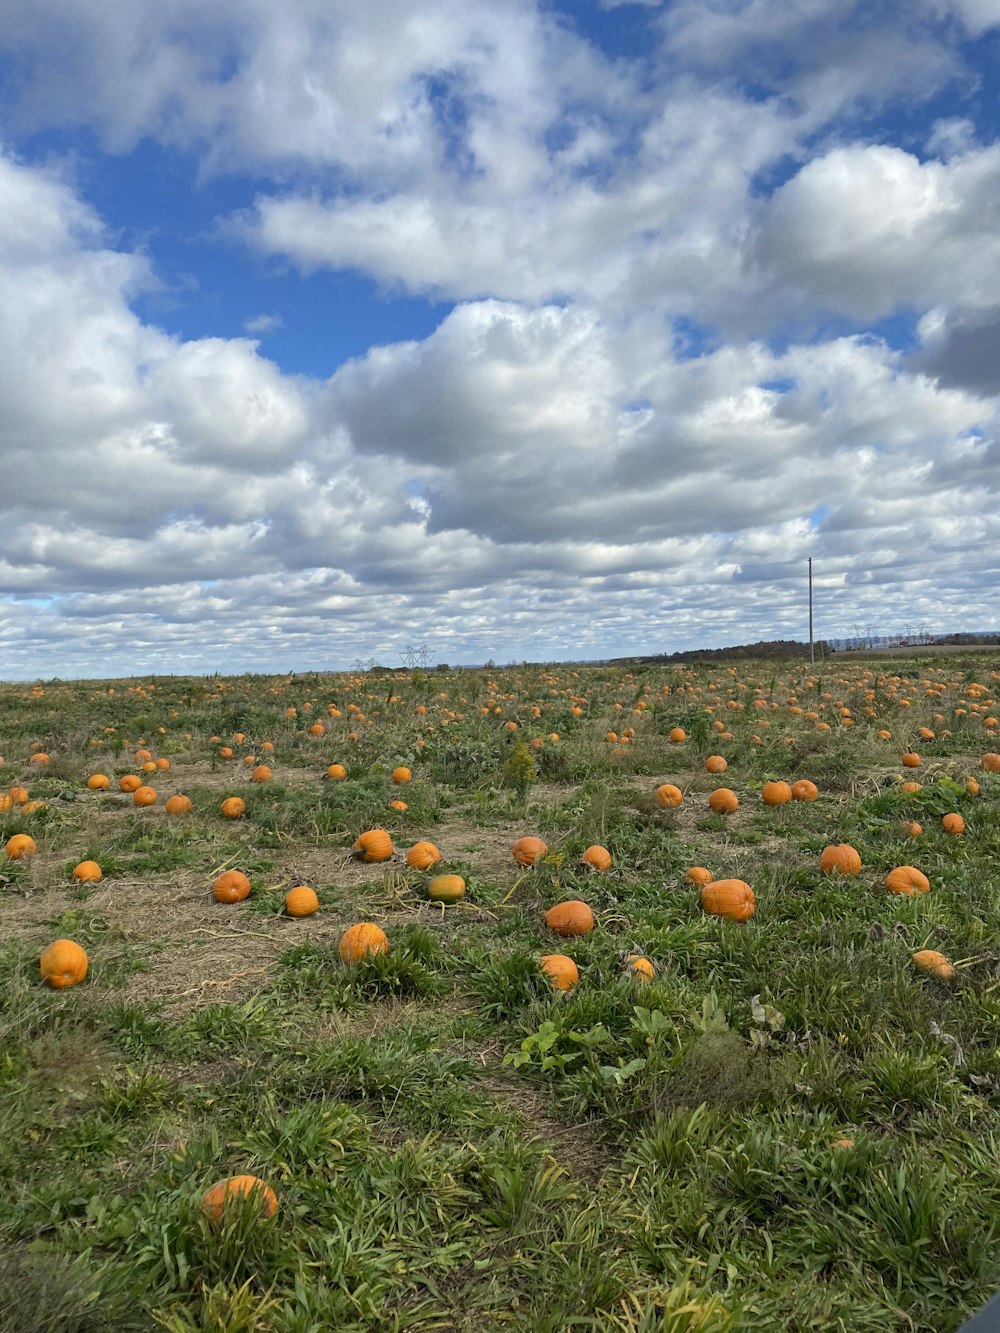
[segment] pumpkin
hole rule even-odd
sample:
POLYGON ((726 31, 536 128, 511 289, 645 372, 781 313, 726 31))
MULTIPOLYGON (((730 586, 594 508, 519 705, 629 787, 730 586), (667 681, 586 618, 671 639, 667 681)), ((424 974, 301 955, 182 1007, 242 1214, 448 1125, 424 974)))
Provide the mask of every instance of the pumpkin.
POLYGON ((793 800, 801 802, 810 802, 818 799, 818 789, 815 783, 807 779, 799 779, 791 785, 791 792, 793 800))
POLYGON ((963 834, 966 830, 966 824, 964 819, 961 814, 953 812, 943 816, 942 821, 943 830, 950 835, 959 836, 963 834))
POLYGON ((979 782, 970 776, 965 779, 964 786, 967 794, 974 796, 980 795, 981 790, 979 782))
POLYGON ((672 743, 677 744, 683 743, 686 739, 686 733, 681 727, 674 727, 669 734, 669 739, 672 743))
POLYGON ((941 980, 950 981, 956 978, 957 973, 955 968, 943 954, 937 951, 928 949, 915 952, 911 955, 913 961, 920 969, 941 980))
POLYGON ((667 783, 659 786, 654 793, 654 799, 658 805, 664 808, 678 807, 683 801, 683 794, 680 788, 673 784, 667 783))
POLYGON ((540 968, 550 980, 555 988, 564 991, 569 991, 577 985, 579 980, 579 972, 574 960, 563 954, 548 954, 542 956, 539 961, 540 968))
POLYGON ((249 878, 243 871, 232 869, 220 873, 216 878, 213 884, 213 896, 217 901, 225 903, 233 903, 244 900, 249 896, 251 887, 249 878))
POLYGON ((83 980, 87 974, 89 961, 85 949, 76 942, 69 939, 58 939, 49 945, 42 953, 40 959, 40 972, 42 980, 53 988, 60 989, 74 986, 83 980))
POLYGON ((136 750, 135 755, 136 760, 141 762, 152 760, 152 754, 147 748, 140 748, 136 750))
POLYGON ((330 780, 341 781, 346 779, 347 775, 347 770, 341 763, 332 763, 326 770, 325 777, 330 780))
POLYGON ((1000 772, 1000 754, 988 752, 982 756, 981 763, 982 770, 993 772, 1000 772))
POLYGON ((727 759, 720 755, 710 755, 706 761, 705 766, 707 771, 711 774, 720 774, 726 771, 728 767, 727 759))
POLYGON ((930 888, 929 880, 920 870, 912 866, 901 866, 894 869, 887 874, 883 882, 885 886, 891 893, 911 896, 928 892, 930 888))
POLYGON ((716 813, 732 813, 739 807, 739 801, 735 792, 727 788, 717 788, 711 793, 708 799, 708 803, 711 810, 716 813))
POLYGON ((419 870, 426 870, 441 860, 441 853, 435 844, 429 841, 420 841, 412 846, 406 854, 406 862, 409 867, 419 870))
POLYGON ((148 807, 156 804, 158 798, 158 794, 155 789, 150 786, 141 785, 133 791, 132 796, 133 805, 137 807, 148 807))
POLYGON ((683 877, 685 882, 700 888, 702 886, 713 881, 714 877, 713 873, 705 867, 697 866, 693 866, 688 869, 683 877))
POLYGON ((612 857, 608 849, 600 845, 592 845, 586 849, 581 858, 581 862, 595 871, 606 871, 612 866, 612 857))
POLYGON ((740 879, 726 879, 711 882, 701 887, 699 899, 702 910, 709 914, 743 923, 755 914, 755 895, 750 885, 740 879))
POLYGON ((842 1137, 831 1140, 831 1148, 839 1150, 846 1150, 855 1147, 855 1140, 847 1137, 842 1137))
POLYGON ((853 847, 845 843, 833 843, 825 848, 821 854, 819 861, 820 871, 830 874, 836 873, 851 876, 855 876, 860 873, 862 866, 860 855, 853 847))
POLYGON ((84 860, 77 864, 72 873, 74 879, 83 883, 100 881, 102 877, 102 870, 98 863, 92 860, 84 860))
POLYGON ((10 860, 18 860, 35 855, 37 851, 36 843, 30 835, 24 834, 15 834, 8 839, 4 847, 4 852, 10 860))
POLYGON ((168 771, 171 767, 169 759, 163 757, 155 759, 155 768, 160 771, 168 771))
POLYGON ((193 807, 190 799, 187 795, 178 793, 171 796, 167 799, 164 808, 167 814, 172 816, 191 812, 193 807))
POLYGON ((29 796, 28 790, 22 786, 15 785, 10 788, 8 793, 13 804, 16 805, 23 805, 28 802, 29 796))
POLYGON ((775 806, 788 803, 792 800, 792 788, 786 781, 770 781, 763 784, 761 793, 764 804, 771 806, 775 806))
POLYGON ((901 784, 901 791, 907 794, 915 794, 919 792, 923 789, 921 783, 914 781, 906 781, 901 784))
POLYGON ((272 770, 267 764, 259 764, 252 768, 250 775, 250 781, 257 783, 264 783, 272 780, 272 770))
POLYGON ((231 1177, 215 1184, 203 1195, 202 1210, 211 1223, 218 1223, 224 1220, 227 1211, 232 1212, 237 1205, 236 1201, 251 1199, 264 1217, 271 1217, 278 1211, 278 1200, 273 1190, 261 1179, 253 1175, 245 1174, 231 1177))
POLYGON ((353 845, 353 852, 357 858, 366 863, 384 862, 392 857, 394 849, 393 843, 389 833, 381 829, 373 829, 361 833, 353 845))
POLYGON ((110 784, 108 776, 104 774, 97 773, 89 776, 87 780, 87 787, 91 790, 107 790, 110 784))
POLYGON ((408 804, 404 801, 396 799, 389 802, 389 807, 394 810, 401 813, 408 810, 408 804))
POLYGON ((393 770, 391 775, 393 783, 400 785, 409 783, 412 779, 412 772, 407 766, 398 766, 393 770))
POLYGON ((225 818, 232 819, 237 819, 244 815, 246 808, 245 802, 242 798, 233 796, 224 799, 220 806, 220 812, 225 818))
POLYGON ((297 918, 304 917, 314 914, 319 908, 319 899, 314 889, 307 885, 301 884, 293 887, 286 893, 284 901, 285 910, 288 915, 297 918))
POLYGON ((552 907, 545 913, 545 925, 563 937, 573 937, 589 933, 594 927, 594 915, 589 905, 580 900, 567 900, 552 907))
POLYGON ((434 877, 428 886, 427 893, 430 900, 449 904, 459 901, 466 893, 466 884, 464 878, 456 874, 447 874, 434 877))
POLYGON ((157 772, 157 764, 151 760, 141 766, 140 772, 149 775, 157 772))
POLYGON ((225 746, 218 749, 218 757, 225 760, 233 759, 233 751, 231 747, 225 746))
POLYGON ((544 858, 548 851, 547 844, 540 838, 528 835, 519 839, 513 844, 512 853, 515 860, 519 865, 528 866, 533 866, 537 864, 544 858))
POLYGON ((907 821, 903 820, 900 826, 902 831, 909 837, 916 838, 922 835, 923 831, 922 825, 915 821, 907 821))
POLYGON ((345 964, 357 962, 369 954, 387 953, 389 949, 389 941, 383 930, 377 925, 370 923, 359 923, 350 927, 342 934, 339 947, 341 959, 345 964))
POLYGON ((912 752, 906 752, 901 757, 901 762, 904 767, 913 768, 920 767, 922 762, 919 754, 912 752))
POLYGON ((646 985, 655 978, 655 968, 651 960, 642 955, 630 954, 627 960, 630 973, 640 984, 646 985))
POLYGON ((37 766, 42 767, 47 766, 50 762, 48 753, 38 752, 30 757, 29 762, 37 766))
POLYGON ((319 722, 314 722, 308 729, 308 734, 314 737, 322 737, 325 733, 325 728, 323 724, 319 722))
POLYGON ((141 778, 135 774, 125 774, 119 781, 119 789, 125 793, 134 793, 142 784, 141 778))

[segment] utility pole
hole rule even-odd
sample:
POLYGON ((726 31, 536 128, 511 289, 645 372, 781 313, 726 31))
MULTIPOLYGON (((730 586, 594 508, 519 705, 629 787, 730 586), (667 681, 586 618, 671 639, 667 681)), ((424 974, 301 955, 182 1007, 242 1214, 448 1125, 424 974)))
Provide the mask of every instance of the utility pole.
POLYGON ((809 614, 809 631, 810 663, 812 667, 815 663, 815 656, 813 626, 813 591, 812 568, 812 557, 808 557, 808 592, 809 614))

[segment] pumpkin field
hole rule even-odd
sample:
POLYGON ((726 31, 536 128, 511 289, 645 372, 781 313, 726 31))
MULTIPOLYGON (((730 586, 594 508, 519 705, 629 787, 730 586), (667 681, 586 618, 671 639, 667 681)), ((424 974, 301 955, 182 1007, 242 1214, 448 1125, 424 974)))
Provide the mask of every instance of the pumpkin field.
POLYGON ((525 1333, 954 1330, 1000 1283, 1000 653, 927 658, 695 666, 567 667, 125 680, 0 686, 0 1331, 162 1330, 222 1333, 514 1329, 525 1333))

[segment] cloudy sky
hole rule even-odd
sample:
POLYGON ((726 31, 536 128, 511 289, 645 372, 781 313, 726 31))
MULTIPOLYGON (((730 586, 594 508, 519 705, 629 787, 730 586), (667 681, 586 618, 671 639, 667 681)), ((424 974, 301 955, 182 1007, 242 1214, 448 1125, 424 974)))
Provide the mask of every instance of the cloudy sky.
POLYGON ((1000 0, 282 0, 7 0, 0 24, 0 678, 350 667, 357 658, 393 663, 418 643, 449 663, 585 658, 805 635, 805 559, 815 557, 817 633, 921 623, 938 630, 1000 627, 1000 0))

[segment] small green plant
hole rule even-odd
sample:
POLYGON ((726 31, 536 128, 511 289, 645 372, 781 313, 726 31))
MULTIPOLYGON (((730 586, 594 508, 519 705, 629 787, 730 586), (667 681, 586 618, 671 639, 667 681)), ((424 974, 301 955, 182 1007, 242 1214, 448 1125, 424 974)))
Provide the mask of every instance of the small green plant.
POLYGON ((526 798, 537 777, 537 767, 534 757, 525 741, 519 739, 503 768, 504 785, 515 789, 522 798, 526 798))

